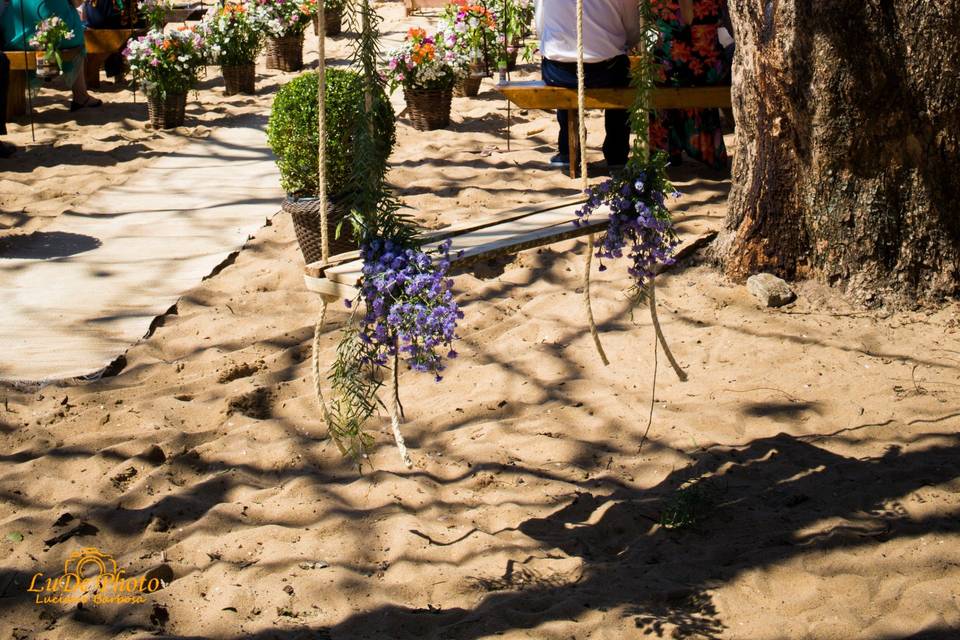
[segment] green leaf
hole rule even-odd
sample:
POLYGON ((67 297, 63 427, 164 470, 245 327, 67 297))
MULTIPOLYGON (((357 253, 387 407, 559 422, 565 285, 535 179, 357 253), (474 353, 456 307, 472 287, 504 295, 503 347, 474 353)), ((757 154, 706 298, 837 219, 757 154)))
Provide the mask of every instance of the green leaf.
POLYGON ((23 542, 24 538, 23 534, 19 532, 11 532, 6 535, 6 539, 10 542, 16 543, 23 542))

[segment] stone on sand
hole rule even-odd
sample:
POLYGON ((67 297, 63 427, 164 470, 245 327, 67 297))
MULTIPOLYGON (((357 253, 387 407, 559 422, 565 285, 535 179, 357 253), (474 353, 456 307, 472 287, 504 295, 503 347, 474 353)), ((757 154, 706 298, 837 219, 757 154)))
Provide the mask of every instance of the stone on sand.
POLYGON ((749 277, 746 285, 749 292, 767 307, 779 307, 788 304, 796 299, 796 294, 785 281, 769 273, 762 273, 749 277))

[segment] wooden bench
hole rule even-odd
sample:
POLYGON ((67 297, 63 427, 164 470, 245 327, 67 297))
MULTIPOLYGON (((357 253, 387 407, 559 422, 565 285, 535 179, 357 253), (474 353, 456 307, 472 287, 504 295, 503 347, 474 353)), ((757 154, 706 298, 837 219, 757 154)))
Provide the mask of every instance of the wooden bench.
MULTIPOLYGON (((568 129, 570 156, 570 176, 576 177, 579 153, 579 141, 577 112, 578 102, 576 89, 548 86, 541 81, 522 81, 499 84, 494 88, 515 106, 525 109, 568 109, 568 129)), ((731 86, 709 86, 684 88, 656 87, 651 96, 653 109, 731 108, 731 86)), ((628 88, 605 88, 587 89, 585 96, 585 109, 626 109, 633 105, 636 95, 636 89, 628 88)))
POLYGON ((408 16, 412 15, 415 11, 426 8, 438 8, 442 9, 452 2, 450 0, 404 0, 405 11, 405 15, 408 16))
POLYGON ((85 76, 87 87, 96 89, 100 87, 100 72, 104 62, 109 56, 123 51, 129 39, 141 36, 147 32, 142 29, 88 29, 84 33, 85 46, 87 53, 87 59, 85 63, 85 76))
MULTIPOLYGON (((26 114, 27 71, 36 71, 36 50, 25 51, 3 51, 10 63, 10 72, 6 110, 7 120, 26 114)), ((64 61, 73 60, 81 54, 81 47, 61 49, 61 56, 64 61)))

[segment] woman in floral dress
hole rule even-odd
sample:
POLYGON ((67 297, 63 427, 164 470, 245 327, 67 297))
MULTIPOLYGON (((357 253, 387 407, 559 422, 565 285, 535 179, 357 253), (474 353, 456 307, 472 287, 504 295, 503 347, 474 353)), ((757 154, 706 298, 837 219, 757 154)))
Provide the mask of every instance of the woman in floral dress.
MULTIPOLYGON (((651 8, 656 19, 661 38, 653 53, 660 66, 658 82, 669 86, 684 87, 725 84, 730 83, 730 70, 717 34, 727 0, 650 0, 651 8)), ((722 134, 720 110, 715 108, 705 109, 676 109, 656 111, 651 117, 650 142, 652 147, 668 152, 672 164, 680 164, 683 151, 690 157, 718 169, 726 169, 728 162, 722 134)))

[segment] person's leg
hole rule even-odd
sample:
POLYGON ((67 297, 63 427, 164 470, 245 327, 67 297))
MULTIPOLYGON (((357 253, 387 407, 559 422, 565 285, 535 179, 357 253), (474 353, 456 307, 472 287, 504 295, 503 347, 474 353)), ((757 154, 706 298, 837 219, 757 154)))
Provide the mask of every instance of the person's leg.
MULTIPOLYGON (((569 64, 555 62, 544 58, 542 62, 542 76, 545 84, 549 86, 576 87, 576 75, 571 73, 569 64)), ((557 146, 558 152, 555 164, 561 164, 569 161, 568 114, 567 110, 557 110, 556 114, 559 127, 557 146)))
MULTIPOLYGON (((608 167, 625 165, 629 155, 629 141, 630 137, 629 114, 627 110, 605 110, 605 138, 602 149, 608 167)), ((626 87, 630 85, 630 75, 629 58, 623 55, 604 63, 599 63, 585 68, 585 86, 590 88, 597 87, 626 87)))
POLYGON ((605 110, 605 138, 602 149, 608 167, 622 166, 626 164, 629 154, 629 142, 630 136, 629 113, 625 110, 612 110, 605 110))
POLYGON ((82 56, 77 59, 76 66, 76 76, 71 87, 74 102, 79 103, 85 103, 90 97, 87 90, 84 64, 85 60, 82 56))
POLYGON ((558 155, 564 158, 569 158, 568 118, 568 110, 557 110, 556 115, 559 127, 557 146, 558 150, 558 155))
POLYGON ((97 107, 101 106, 103 102, 89 94, 87 89, 84 66, 85 60, 84 56, 77 59, 75 71, 76 75, 71 88, 73 96, 71 104, 71 111, 75 111, 80 109, 97 107))

